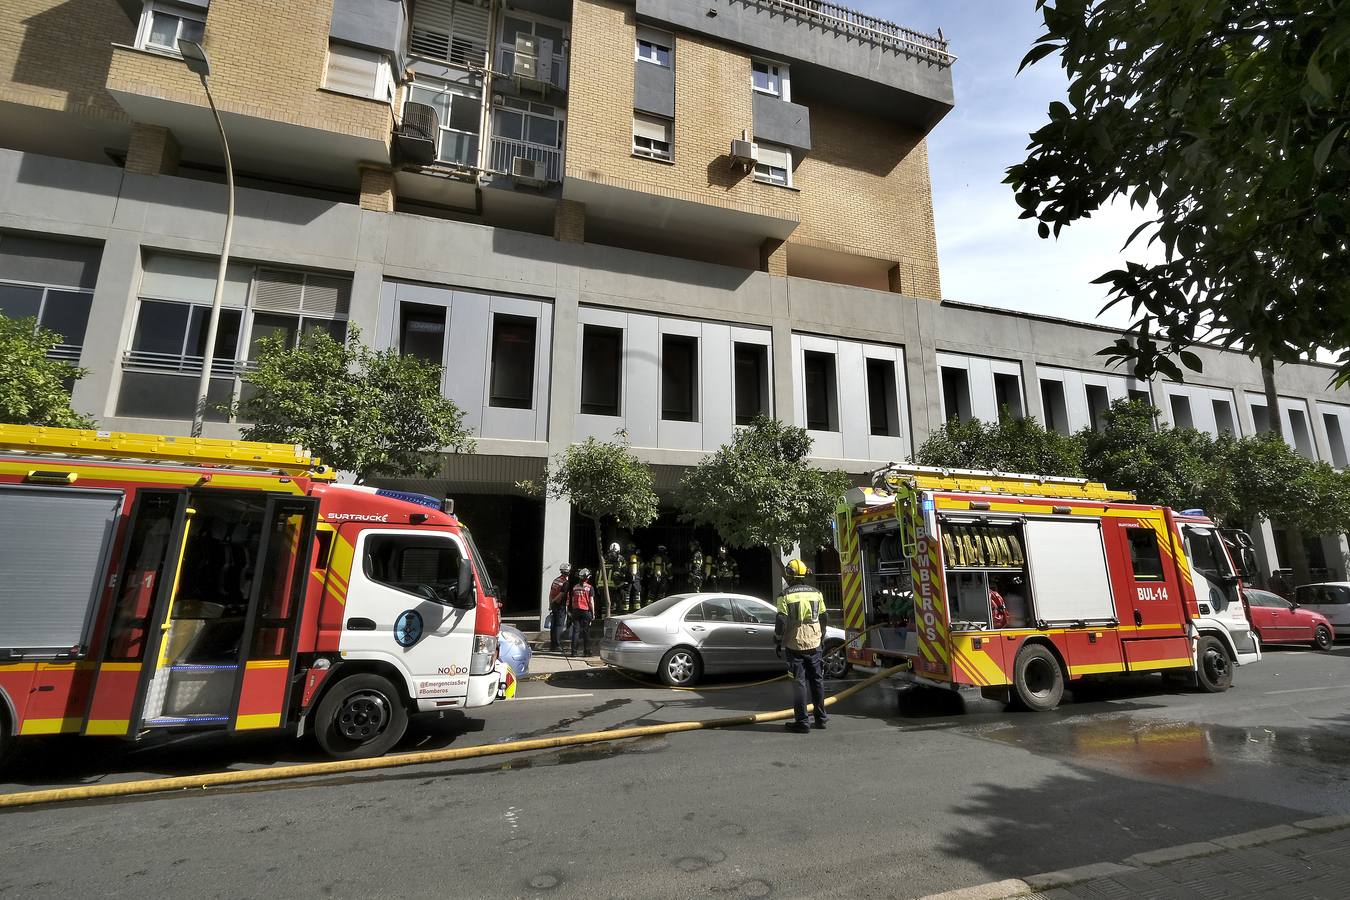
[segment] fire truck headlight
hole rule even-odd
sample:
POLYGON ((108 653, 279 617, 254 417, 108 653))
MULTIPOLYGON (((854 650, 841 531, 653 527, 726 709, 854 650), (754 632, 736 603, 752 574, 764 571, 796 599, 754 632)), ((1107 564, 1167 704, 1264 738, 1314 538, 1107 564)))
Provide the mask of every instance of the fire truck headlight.
POLYGON ((493 635, 475 635, 470 666, 470 675, 487 675, 493 670, 497 654, 497 637, 493 635))

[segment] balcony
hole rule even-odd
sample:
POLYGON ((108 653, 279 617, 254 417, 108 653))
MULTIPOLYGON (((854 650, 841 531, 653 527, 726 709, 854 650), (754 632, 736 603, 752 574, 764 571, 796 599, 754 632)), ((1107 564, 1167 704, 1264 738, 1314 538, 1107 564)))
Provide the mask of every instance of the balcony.
POLYGON ((512 171, 512 160, 517 157, 523 157, 543 166, 546 172, 545 179, 550 183, 561 182, 563 171, 563 152, 560 148, 531 143, 526 141, 495 137, 490 140, 488 167, 491 172, 510 175, 512 171))
POLYGON ((750 0, 757 4, 843 34, 928 60, 940 66, 950 66, 957 58, 949 52, 947 41, 941 35, 933 36, 833 3, 816 0, 750 0))

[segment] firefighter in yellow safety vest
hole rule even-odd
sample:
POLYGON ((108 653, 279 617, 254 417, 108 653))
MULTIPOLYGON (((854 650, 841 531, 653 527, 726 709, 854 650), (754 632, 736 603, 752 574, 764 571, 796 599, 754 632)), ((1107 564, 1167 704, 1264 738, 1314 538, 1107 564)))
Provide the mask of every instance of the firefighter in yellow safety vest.
POLYGON ((795 718, 784 726, 787 730, 797 733, 808 733, 811 729, 807 708, 808 688, 814 709, 814 728, 826 729, 828 717, 824 703, 822 639, 828 621, 823 595, 805 580, 810 571, 800 559, 791 559, 786 566, 788 585, 778 599, 775 627, 775 650, 781 657, 784 647, 787 652, 787 667, 794 680, 793 690, 795 718))

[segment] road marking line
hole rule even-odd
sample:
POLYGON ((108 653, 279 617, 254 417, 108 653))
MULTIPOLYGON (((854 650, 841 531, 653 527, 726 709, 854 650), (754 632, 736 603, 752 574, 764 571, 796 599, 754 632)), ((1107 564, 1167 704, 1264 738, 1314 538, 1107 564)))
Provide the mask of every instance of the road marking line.
POLYGON ((1263 692, 1268 695, 1285 694, 1303 692, 1309 692, 1330 690, 1343 688, 1345 686, 1339 685, 1329 686, 1313 687, 1294 689, 1286 689, 1263 692))
POLYGON ((513 698, 513 702, 519 702, 533 700, 548 700, 553 699, 576 698, 593 697, 594 693, 571 693, 569 694, 557 694, 551 695, 529 696, 524 697, 518 696, 513 698))

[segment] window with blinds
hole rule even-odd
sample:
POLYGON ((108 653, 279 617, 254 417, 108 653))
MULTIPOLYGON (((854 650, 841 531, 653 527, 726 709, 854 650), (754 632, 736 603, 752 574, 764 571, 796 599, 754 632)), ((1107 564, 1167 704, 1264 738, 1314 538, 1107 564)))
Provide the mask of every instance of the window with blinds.
POLYGON ((413 6, 410 33, 410 49, 413 54, 464 66, 485 66, 487 61, 489 11, 486 6, 452 0, 417 0, 413 6))
POLYGON ((326 75, 324 85, 328 90, 386 102, 393 102, 394 78, 388 58, 381 53, 337 43, 330 43, 326 75))
POLYGON ((782 186, 791 186, 791 152, 785 147, 764 143, 758 143, 755 176, 756 180, 782 186))
POLYGON ((343 341, 346 335, 346 317, 349 309, 351 282, 347 279, 295 271, 259 268, 255 274, 251 303, 253 314, 249 345, 249 359, 256 359, 263 339, 279 335, 287 346, 296 347, 305 334, 315 331, 327 332, 334 340, 343 341))
POLYGON ((633 145, 632 152, 636 155, 668 161, 672 160, 673 138, 673 124, 671 120, 643 114, 635 114, 633 121, 633 145))

